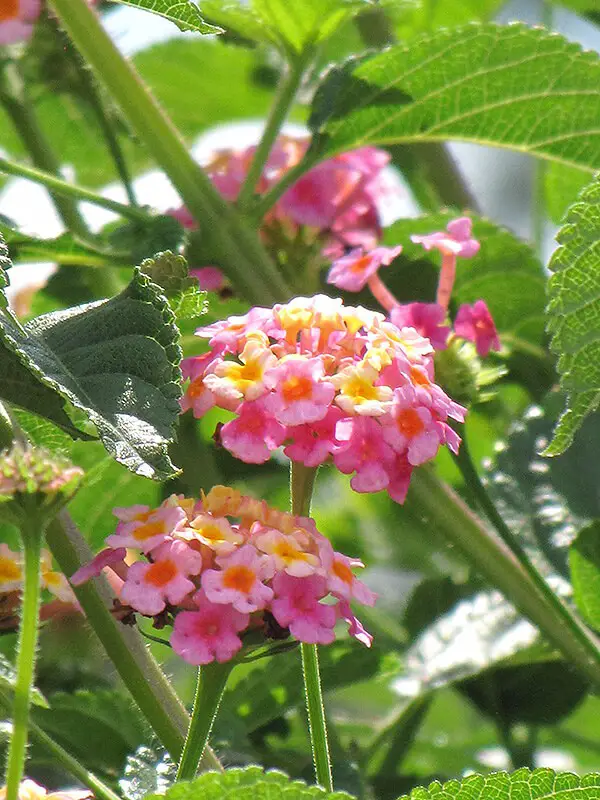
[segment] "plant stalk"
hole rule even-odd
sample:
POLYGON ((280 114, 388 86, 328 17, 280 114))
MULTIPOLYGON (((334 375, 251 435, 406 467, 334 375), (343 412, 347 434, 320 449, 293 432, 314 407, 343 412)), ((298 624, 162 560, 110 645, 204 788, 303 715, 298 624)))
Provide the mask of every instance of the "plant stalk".
POLYGON ((247 228, 236 210, 220 196, 205 173, 193 159, 180 135, 139 77, 132 64, 123 57, 101 25, 98 15, 85 0, 51 0, 51 4, 75 45, 103 82, 123 111, 141 140, 171 180, 191 214, 201 226, 208 246, 204 255, 207 263, 215 263, 221 266, 248 300, 264 305, 286 300, 289 296, 289 290, 275 266, 271 261, 254 231, 247 228))
MULTIPOLYGON (((159 739, 174 761, 178 760, 182 751, 189 720, 187 713, 162 671, 146 647, 138 631, 118 623, 110 613, 112 595, 105 580, 100 578, 74 588, 76 595, 89 622, 128 690, 159 739)), ((91 559, 92 553, 68 513, 63 511, 48 527, 47 542, 62 571, 69 577, 84 563, 91 559)), ((220 763, 208 748, 203 759, 203 768, 221 769, 220 763)))
POLYGON ((287 115, 292 105, 304 75, 304 71, 312 53, 312 48, 286 66, 286 71, 281 77, 276 94, 264 131, 253 158, 244 182, 241 188, 237 202, 238 206, 242 211, 246 209, 252 199, 261 176, 275 142, 287 115))
POLYGON ((233 664, 229 662, 222 664, 215 662, 199 667, 196 690, 190 723, 177 773, 177 781, 192 779, 196 775, 208 741, 233 664))
POLYGON ((40 579, 40 564, 43 533, 43 521, 36 512, 26 517, 24 515, 20 520, 24 557, 24 574, 18 649, 17 654, 17 676, 15 686, 12 713, 12 731, 7 762, 6 785, 6 800, 18 800, 20 784, 24 774, 28 736, 29 710, 34 679, 38 637, 38 618, 41 594, 40 579))
MULTIPOLYGON (((333 791, 332 772, 328 741, 326 720, 320 676, 317 645, 302 643, 300 645, 311 746, 317 783, 324 787, 329 792, 333 791)), ((317 469, 306 467, 301 463, 290 461, 290 480, 291 510, 294 515, 309 516, 312 495, 317 469)))
POLYGON ((551 643, 591 681, 596 690, 600 691, 600 649, 598 639, 570 611, 545 583, 541 577, 534 578, 507 544, 495 532, 488 530, 466 504, 427 467, 414 471, 408 500, 418 509, 424 521, 435 528, 462 551, 468 558, 541 632, 551 643))

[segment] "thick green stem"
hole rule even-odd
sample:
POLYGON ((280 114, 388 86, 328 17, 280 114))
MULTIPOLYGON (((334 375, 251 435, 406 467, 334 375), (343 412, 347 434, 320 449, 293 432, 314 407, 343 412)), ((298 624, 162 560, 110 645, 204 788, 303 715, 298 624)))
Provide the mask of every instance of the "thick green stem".
POLYGON ((25 178, 48 188, 54 195, 75 198, 108 209, 126 218, 136 221, 149 222, 153 217, 146 211, 137 207, 125 205, 97 194, 87 189, 69 183, 46 172, 10 161, 4 158, 0 158, 0 172, 25 178))
POLYGON ((7 800, 18 800, 20 783, 23 778, 28 734, 29 710, 34 679, 38 636, 38 617, 41 593, 40 582, 40 563, 43 532, 43 524, 38 514, 33 513, 29 516, 22 518, 21 529, 24 557, 24 574, 17 660, 17 675, 14 692, 12 715, 12 732, 9 749, 6 778, 7 800))
POLYGON ((127 117, 140 138, 171 180, 192 215, 201 226, 207 247, 203 255, 209 263, 217 263, 231 277, 236 286, 250 301, 265 304, 286 300, 289 296, 288 288, 268 256, 254 231, 247 228, 236 210, 219 195, 204 172, 194 160, 176 129, 141 81, 132 64, 123 57, 103 28, 96 13, 85 0, 52 0, 51 5, 57 13, 76 46, 108 89, 127 117))
POLYGON ((432 470, 421 468, 413 476, 409 498, 414 508, 418 508, 424 522, 433 527, 460 549, 479 570, 486 577, 534 624, 548 640, 592 682, 596 690, 600 690, 600 649, 598 640, 547 586, 536 570, 536 577, 526 569, 512 549, 495 533, 485 528, 478 518, 453 491, 436 477, 432 470))
POLYGON ((221 664, 214 662, 199 668, 196 691, 190 724, 178 768, 177 775, 178 781, 191 779, 196 775, 206 747, 230 673, 233 667, 231 662, 221 664))
MULTIPOLYGON (((319 784, 329 791, 333 790, 331 765, 328 742, 325 712, 320 677, 317 646, 313 644, 300 643, 310 738, 316 779, 319 784)), ((290 466, 290 489, 292 514, 309 515, 312 495, 317 469, 306 467, 303 464, 291 461, 290 466)))
POLYGON ((309 50, 286 67, 286 71, 281 77, 276 96, 266 123, 264 132, 258 145, 238 198, 238 207, 243 210, 247 207, 253 196, 274 144, 296 95, 304 74, 304 70, 313 50, 309 50))
MULTIPOLYGON (((189 720, 187 713, 162 671, 147 649, 138 631, 118 623, 110 613, 111 593, 104 579, 96 579, 74 589, 89 622, 122 680, 164 747, 176 762, 182 751, 189 720)), ((66 512, 62 512, 50 525, 47 532, 47 542, 62 571, 69 577, 85 562, 90 561, 92 554, 87 544, 66 512)), ((204 768, 220 769, 220 763, 208 748, 204 758, 204 768)))

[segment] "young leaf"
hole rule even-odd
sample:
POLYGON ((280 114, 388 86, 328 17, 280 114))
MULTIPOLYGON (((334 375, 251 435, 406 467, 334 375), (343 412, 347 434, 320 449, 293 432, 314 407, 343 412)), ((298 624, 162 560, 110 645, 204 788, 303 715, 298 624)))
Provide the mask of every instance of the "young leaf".
POLYGON ((581 531, 570 549, 570 563, 575 599, 578 607, 587 621, 600 631, 600 521, 596 520, 587 527, 581 531))
POLYGON ((310 124, 317 135, 315 147, 320 158, 364 145, 459 140, 513 149, 591 170, 600 166, 600 97, 596 90, 600 74, 600 60, 595 53, 585 52, 558 35, 516 24, 508 26, 483 24, 442 31, 410 41, 408 46, 399 45, 330 73, 315 96, 310 124))
POLYGON ((562 387, 568 395, 566 409, 559 421, 552 440, 543 455, 558 455, 568 448, 587 414, 596 409, 600 401, 600 179, 596 178, 583 190, 575 204, 570 208, 563 226, 556 237, 559 244, 548 266, 553 273, 548 283, 549 302, 547 308, 548 319, 547 330, 552 335, 551 349, 560 356, 558 364, 562 387))
POLYGON ((274 771, 264 772, 259 766, 251 766, 244 769, 230 769, 223 773, 209 772, 190 782, 178 783, 166 792, 166 795, 150 795, 147 800, 156 800, 163 797, 167 800, 222 800, 283 800, 349 800, 350 796, 343 792, 330 793, 318 786, 309 786, 299 781, 293 781, 282 772, 274 771))
POLYGON ((166 452, 178 413, 180 349, 178 343, 178 331, 166 299, 154 284, 136 268, 131 283, 120 295, 109 300, 44 315, 33 320, 22 329, 10 315, 0 313, 0 341, 3 347, 1 393, 8 401, 47 418, 75 434, 79 433, 63 408, 68 404, 86 417, 96 428, 108 452, 118 461, 137 474, 160 479, 168 477, 175 471, 166 452))
POLYGON ((203 18, 197 5, 191 0, 112 0, 123 4, 150 11, 176 24, 180 30, 186 32, 190 31, 205 34, 215 34, 222 33, 222 29, 206 22, 203 18))
POLYGON ((594 773, 580 777, 572 773, 557 773, 550 769, 542 768, 533 770, 522 768, 512 773, 500 772, 489 775, 471 775, 461 780, 452 780, 442 785, 436 780, 426 788, 414 788, 410 794, 403 795, 397 800, 458 800, 463 797, 472 800, 597 800, 600 789, 600 773, 594 773))

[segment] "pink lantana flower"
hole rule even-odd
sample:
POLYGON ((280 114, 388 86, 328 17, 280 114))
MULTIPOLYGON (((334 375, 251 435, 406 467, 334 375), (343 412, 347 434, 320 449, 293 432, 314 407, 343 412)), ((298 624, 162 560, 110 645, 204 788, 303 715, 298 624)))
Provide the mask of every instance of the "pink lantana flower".
POLYGON ((195 540, 215 551, 218 555, 225 555, 234 551, 244 540, 244 536, 230 524, 226 518, 201 513, 191 521, 189 531, 184 532, 185 538, 191 541, 195 540))
POLYGON ((0 0, 0 45, 12 44, 28 40, 33 32, 33 27, 39 16, 41 9, 41 0, 0 0))
POLYGON ((336 431, 337 439, 346 444, 333 454, 333 459, 337 468, 346 475, 356 471, 356 475, 351 479, 351 487, 358 492, 375 492, 386 488, 390 479, 388 470, 394 462, 394 451, 382 438, 382 428, 376 420, 368 417, 356 417, 342 420, 337 426, 336 431))
POLYGON ((286 435, 286 428, 274 419, 269 410, 265 408, 264 399, 260 399, 256 401, 242 403, 237 410, 237 417, 224 425, 221 430, 220 435, 221 442, 225 448, 238 458, 247 463, 265 463, 270 457, 270 453, 284 442, 286 435))
POLYGON ((327 587, 330 592, 341 600, 349 601, 353 599, 367 606, 373 606, 378 596, 355 576, 352 570, 356 568, 364 568, 364 564, 358 559, 354 559, 332 550, 328 555, 326 550, 322 557, 323 565, 327 574, 327 587))
POLYGON ((308 541, 306 536, 299 530, 294 533, 285 534, 278 530, 258 526, 253 531, 253 542, 257 549, 270 556, 276 570, 284 571, 291 576, 303 578, 314 574, 320 563, 318 556, 308 550, 308 541))
POLYGON ((106 567, 113 567, 118 564, 123 564, 127 553, 126 548, 122 547, 114 549, 109 547, 104 549, 99 553, 87 564, 81 567, 71 576, 70 581, 72 585, 79 586, 94 577, 98 577, 106 567))
POLYGON ((409 487, 413 469, 407 458, 406 454, 397 454, 393 466, 389 469, 390 479, 387 489, 387 493, 391 499, 400 504, 405 502, 409 487))
POLYGON ((294 577, 284 573, 278 573, 273 580, 275 598, 271 605, 273 615, 281 626, 289 629, 291 634, 300 641, 313 644, 329 644, 334 641, 335 635, 333 630, 336 619, 336 611, 334 607, 319 602, 327 593, 325 577, 315 575, 307 578, 294 577))
POLYGON ((284 448, 285 455, 293 461, 302 462, 305 466, 314 467, 320 465, 339 447, 340 443, 337 439, 335 434, 337 422, 343 417, 343 412, 333 405, 322 420, 310 424, 294 427, 294 441, 284 448))
POLYGON ((153 616, 164 610, 167 602, 174 605, 181 603, 185 597, 197 588, 187 577, 199 574, 202 568, 202 557, 199 553, 180 541, 165 542, 154 550, 152 563, 136 562, 130 567, 120 595, 121 602, 130 605, 143 614, 153 616))
POLYGON ((242 352, 239 356, 241 363, 217 359, 212 368, 212 372, 204 377, 204 385, 213 393, 221 407, 231 410, 235 410, 242 400, 255 400, 265 393, 264 378, 264 373, 277 363, 277 359, 268 346, 268 341, 264 335, 258 336, 247 341, 242 352))
POLYGON ((466 304, 460 306, 454 324, 456 334, 467 340, 474 342, 479 356, 486 357, 491 349, 498 351, 502 348, 495 325, 486 303, 480 299, 471 306, 466 304))
POLYGON ((381 416, 387 412, 392 396, 392 391, 390 387, 376 384, 379 379, 379 371, 369 363, 359 362, 359 363, 345 368, 332 377, 332 383, 339 392, 336 402, 341 409, 347 413, 369 416, 381 416))
POLYGON ((390 316, 392 323, 401 329, 407 327, 413 328, 422 336, 430 340, 432 347, 439 351, 446 348, 451 329, 448 325, 443 325, 446 318, 446 310, 436 303, 424 303, 416 302, 403 305, 398 305, 391 309, 390 316))
POLYGON ((265 402, 265 406, 281 424, 294 426, 307 423, 313 423, 323 419, 327 413, 335 394, 335 389, 332 383, 325 378, 324 364, 321 358, 307 358, 300 356, 290 356, 268 371, 265 375, 265 385, 272 390, 265 402))
POLYGON ((229 556, 217 558, 220 570, 206 570, 202 576, 202 587, 208 599, 214 603, 226 603, 242 613, 251 613, 266 607, 273 598, 273 590, 262 582, 273 577, 274 570, 268 557, 260 555, 252 545, 244 545, 229 556))
POLYGON ((388 266, 399 254, 402 250, 401 245, 393 248, 379 247, 365 253, 362 247, 353 250, 348 254, 334 261, 327 278, 327 282, 347 291, 357 292, 364 288, 371 276, 375 274, 381 266, 388 266))
POLYGON ((437 249, 444 255, 452 255, 467 258, 474 256, 480 250, 480 242, 472 237, 472 220, 468 217, 461 217, 448 223, 445 231, 440 231, 425 235, 412 235, 411 240, 422 245, 426 250, 437 249))
POLYGON ((11 550, 7 544, 2 543, 0 546, 0 593, 6 593, 21 589, 23 578, 22 561, 20 553, 11 550))
POLYGON ((205 267, 189 269, 189 275, 194 277, 198 280, 199 288, 204 291, 217 292, 221 290, 225 283, 225 278, 223 273, 218 267, 210 266, 205 267))
POLYGON ((342 600, 338 605, 337 610, 340 617, 348 623, 348 634, 364 645, 369 648, 372 647, 373 637, 364 627, 355 615, 354 615, 348 602, 342 600))
POLYGON ((414 466, 420 465, 431 459, 437 454, 442 438, 439 423, 434 419, 428 407, 418 405, 415 389, 410 384, 394 390, 394 397, 389 416, 382 426, 384 437, 397 453, 406 453, 409 463, 414 466))
POLYGON ((113 512, 121 521, 117 527, 116 532, 107 538, 107 543, 111 548, 128 547, 141 549, 145 554, 164 542, 168 535, 184 525, 188 521, 185 511, 178 506, 169 506, 164 504, 154 511, 145 506, 133 506, 129 508, 115 508, 113 512))
POLYGON ((198 611, 182 611, 177 615, 170 641, 174 651, 190 664, 199 665, 207 664, 215 660, 220 663, 229 661, 240 650, 242 643, 237 634, 247 628, 249 621, 249 615, 238 611, 229 605, 211 603, 201 589, 194 596, 194 601, 198 607, 198 611))

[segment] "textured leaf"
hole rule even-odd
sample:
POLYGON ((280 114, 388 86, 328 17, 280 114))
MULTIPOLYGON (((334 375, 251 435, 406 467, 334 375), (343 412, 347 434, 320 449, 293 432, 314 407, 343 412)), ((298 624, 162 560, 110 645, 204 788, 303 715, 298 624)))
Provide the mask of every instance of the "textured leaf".
POLYGON ((0 315, 0 335, 3 345, 1 392, 4 398, 28 410, 46 417, 72 432, 77 431, 63 410, 65 402, 84 414, 97 429, 106 448, 113 457, 132 471, 147 477, 164 478, 173 474, 174 469, 167 455, 167 448, 178 413, 180 351, 177 331, 166 299, 155 285, 136 268, 133 280, 124 292, 110 300, 44 315, 29 322, 23 331, 8 314, 0 315))
MULTIPOLYGON (((169 789, 164 797, 168 800, 230 800, 286 800, 347 800, 351 796, 341 792, 329 793, 319 786, 309 786, 299 781, 293 781, 282 772, 274 771, 264 772, 261 767, 251 766, 244 769, 235 769, 227 770, 223 773, 207 773, 191 782, 179 783, 169 789)), ((160 795, 150 795, 151 800, 156 800, 160 795)))
POLYGON ((274 43, 272 30, 255 10, 252 5, 241 0, 203 0, 202 7, 205 17, 225 30, 226 34, 234 34, 236 43, 240 38, 244 42, 267 42, 274 43))
POLYGON ((112 0, 123 4, 150 11, 176 24, 179 29, 185 32, 190 31, 205 34, 212 34, 221 33, 222 29, 206 22, 202 16, 198 7, 193 0, 112 0))
POLYGON ((600 179, 595 179, 583 191, 567 215, 565 223, 556 237, 559 244, 548 266, 553 273, 548 283, 548 332, 552 334, 551 349, 559 355, 558 367, 562 387, 568 395, 566 409, 557 426, 554 438, 545 451, 545 455, 557 455, 569 447, 585 416, 597 407, 600 400, 600 179))
POLYGON ((596 520, 579 533, 570 550, 570 565, 575 599, 578 607, 588 622, 600 631, 600 521, 596 520))
POLYGON ((394 46, 377 55, 333 71, 323 83, 314 100, 311 124, 317 135, 317 153, 323 157, 366 144, 375 144, 459 140, 508 148, 592 170, 600 166, 600 98, 596 90, 600 73, 600 60, 595 53, 586 52, 557 35, 518 24, 509 26, 485 24, 443 31, 411 41, 409 46, 394 46))
POLYGON ((139 746, 149 741, 149 732, 138 711, 126 697, 112 690, 80 691, 73 694, 56 693, 51 697, 49 709, 34 710, 33 716, 35 721, 60 744, 83 763, 87 768, 112 777, 119 776, 122 772, 127 756, 139 746))
POLYGON ((598 800, 600 796, 600 773, 593 773, 580 777, 572 773, 557 773, 550 769, 539 768, 534 771, 524 768, 511 773, 500 772, 489 775, 471 775, 461 780, 452 780, 442 785, 437 780, 425 788, 414 788, 410 794, 401 796, 398 800, 454 800, 598 800))

